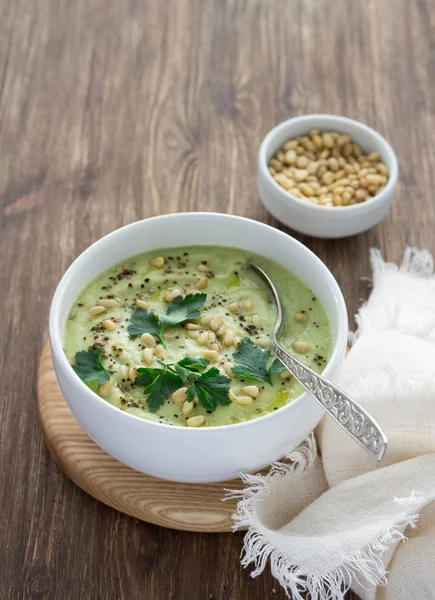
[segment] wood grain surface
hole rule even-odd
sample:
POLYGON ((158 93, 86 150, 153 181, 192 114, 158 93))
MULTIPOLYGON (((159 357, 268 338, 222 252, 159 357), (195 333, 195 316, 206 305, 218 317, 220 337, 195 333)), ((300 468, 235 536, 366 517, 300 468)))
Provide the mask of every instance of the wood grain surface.
POLYGON ((378 227, 356 238, 333 241, 318 240, 296 235, 326 262, 342 286, 351 315, 368 292, 360 277, 369 275, 368 249, 379 246, 388 259, 399 261, 406 243, 435 250, 435 206, 433 198, 435 143, 435 2, 431 0, 76 0, 0 0, 0 285, 2 313, 0 366, 3 395, 0 405, 0 599, 101 600, 283 600, 285 595, 268 571, 252 580, 239 562, 243 534, 198 534, 172 531, 135 520, 101 504, 80 490, 59 470, 45 446, 37 416, 35 386, 40 347, 47 334, 47 316, 51 296, 64 270, 80 252, 102 235, 126 223, 160 213, 191 210, 227 211, 277 225, 258 202, 255 183, 257 150, 262 137, 276 122, 302 113, 333 112, 359 119, 383 133, 397 151, 400 163, 400 183, 391 213, 378 227))
POLYGON ((143 521, 178 530, 212 533, 231 532, 233 524, 232 516, 236 511, 237 499, 224 500, 228 490, 243 490, 243 483, 240 478, 226 482, 206 484, 187 484, 162 480, 139 472, 119 462, 95 443, 77 421, 62 394, 54 370, 49 341, 45 341, 41 354, 37 379, 37 398, 39 418, 47 446, 62 471, 82 489, 100 501, 120 511, 143 521))

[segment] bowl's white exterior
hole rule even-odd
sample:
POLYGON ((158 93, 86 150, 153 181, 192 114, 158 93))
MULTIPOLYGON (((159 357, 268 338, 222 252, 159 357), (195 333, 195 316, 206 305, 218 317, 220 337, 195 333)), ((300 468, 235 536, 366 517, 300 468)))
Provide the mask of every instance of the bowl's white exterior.
POLYGON ((135 469, 165 479, 188 482, 213 482, 233 478, 241 472, 254 472, 290 451, 317 425, 324 411, 307 393, 279 410, 248 422, 226 426, 206 428, 186 428, 155 423, 122 412, 94 393, 76 376, 63 351, 63 337, 64 327, 70 308, 83 287, 98 274, 120 261, 138 253, 169 246, 204 245, 235 246, 254 251, 280 263, 303 278, 320 298, 329 316, 335 339, 333 355, 324 373, 332 379, 336 379, 344 357, 347 335, 347 315, 343 297, 335 280, 323 263, 308 249, 286 234, 258 222, 230 215, 207 213, 185 213, 157 217, 134 223, 116 231, 99 240, 77 258, 64 275, 54 295, 50 313, 50 339, 55 370, 62 392, 80 424, 98 444, 116 458, 135 469))
POLYGON ((258 174, 257 183, 259 196, 267 210, 276 218, 292 229, 308 235, 324 238, 338 238, 354 235, 369 229, 378 223, 388 212, 398 180, 398 165, 396 155, 387 141, 374 130, 362 123, 344 117, 332 115, 307 115, 287 120, 278 125, 267 134, 260 147, 258 159, 258 174), (289 139, 305 134, 312 128, 337 131, 348 134, 367 152, 378 151, 389 170, 389 179, 384 190, 374 198, 360 204, 343 207, 327 207, 315 205, 291 195, 274 181, 267 168, 269 160, 280 147, 289 139))

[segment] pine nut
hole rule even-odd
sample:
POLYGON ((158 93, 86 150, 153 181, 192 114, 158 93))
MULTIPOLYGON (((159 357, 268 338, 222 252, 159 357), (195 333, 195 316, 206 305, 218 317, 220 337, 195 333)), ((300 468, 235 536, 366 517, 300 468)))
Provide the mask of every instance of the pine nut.
POLYGON ((367 190, 360 188, 361 189, 357 189, 355 193, 355 196, 358 201, 362 201, 366 199, 368 195, 368 194, 367 190))
POLYGON ((203 316, 200 320, 200 324, 204 327, 208 326, 213 318, 214 318, 212 314, 210 314, 203 316))
POLYGON ((363 155, 363 151, 362 150, 358 144, 354 142, 353 144, 352 142, 352 147, 354 156, 359 157, 363 155))
POLYGON ((199 290, 206 288, 208 284, 208 279, 209 278, 205 277, 201 279, 195 284, 195 288, 199 290))
POLYGON ((229 362, 225 362, 222 366, 225 372, 229 377, 234 378, 235 376, 235 375, 231 368, 231 364, 229 362))
POLYGON ((226 346, 228 346, 232 344, 234 340, 234 333, 232 330, 228 330, 223 337, 223 344, 226 346))
POLYGON ((259 314, 253 314, 251 317, 250 322, 257 328, 259 328, 261 325, 261 319, 259 314))
POLYGON ((198 344, 203 345, 207 345, 209 342, 208 332, 205 331, 198 336, 197 339, 198 344))
POLYGON ((108 299, 101 299, 98 304, 107 308, 115 308, 118 304, 116 299, 106 298, 108 299))
POLYGON ((98 391, 101 396, 107 396, 112 390, 115 382, 113 377, 110 377, 108 381, 103 384, 99 386, 98 391))
POLYGON ((319 167, 319 166, 318 162, 314 161, 312 161, 308 164, 307 169, 308 173, 311 174, 315 174, 317 171, 319 167))
POLYGON ((175 289, 166 291, 164 298, 166 302, 170 302, 176 298, 176 297, 184 295, 183 294, 183 293, 180 289, 176 288, 175 289))
POLYGON ((301 322, 306 322, 308 319, 307 315, 303 313, 299 312, 296 312, 294 316, 295 320, 301 322))
POLYGON ((152 335, 153 334, 147 333, 143 333, 140 337, 141 342, 146 346, 152 348, 156 346, 156 341, 152 335))
POLYGON ((104 327, 106 330, 111 331, 115 331, 117 327, 115 322, 109 319, 102 321, 103 328, 104 327))
POLYGON ((221 316, 215 316, 210 322, 210 327, 213 331, 217 331, 220 327, 222 323, 223 319, 221 316))
POLYGON ((193 409, 194 407, 194 402, 188 401, 187 400, 183 403, 182 410, 182 414, 185 415, 189 414, 193 409))
POLYGON ((301 143, 306 150, 311 151, 315 151, 316 149, 315 145, 313 143, 308 137, 304 136, 301 140, 301 143))
POLYGON ((333 148, 335 144, 334 145, 334 140, 330 133, 323 133, 322 137, 323 145, 327 148, 333 148))
POLYGON ((330 171, 326 171, 322 177, 322 179, 321 179, 323 184, 328 185, 332 184, 334 180, 334 176, 332 172, 330 171))
POLYGON ((216 336, 214 332, 210 331, 208 333, 208 344, 212 344, 216 342, 216 336))
POLYGON ((143 359, 146 364, 151 364, 153 361, 154 363, 154 357, 153 352, 151 348, 145 348, 142 353, 143 359))
POLYGON ((194 339, 198 339, 200 335, 200 334, 198 331, 194 330, 187 330, 186 333, 189 338, 194 339))
POLYGON ((212 361, 216 361, 218 358, 218 352, 214 350, 207 350, 205 351, 204 352, 204 357, 209 360, 212 361))
POLYGON ((284 144, 283 148, 286 152, 287 151, 290 149, 295 149, 298 145, 298 141, 296 140, 290 140, 284 144))
POLYGON ((194 323, 188 323, 185 325, 185 329, 194 331, 195 330, 199 330, 200 328, 200 326, 198 324, 194 323))
POLYGON ((107 309, 103 306, 99 305, 96 305, 89 308, 88 311, 91 316, 96 316, 105 312, 106 310, 107 309))
POLYGON ((297 155, 294 149, 291 149, 287 151, 285 155, 285 162, 288 164, 295 164, 297 160, 297 155))
POLYGON ((202 415, 197 415, 187 419, 186 424, 189 427, 199 427, 205 424, 205 417, 202 415))
POLYGON ((292 348, 297 352, 302 354, 303 353, 310 351, 311 347, 308 343, 301 341, 297 341, 292 344, 292 348))
POLYGON ((231 401, 236 401, 236 396, 233 391, 233 390, 230 389, 229 393, 228 395, 231 401))
POLYGON ((305 196, 310 198, 310 197, 314 196, 314 192, 313 188, 309 185, 305 183, 302 183, 298 185, 300 190, 305 196))
POLYGON ((149 263, 150 265, 157 268, 161 268, 164 266, 165 262, 165 261, 164 257, 160 256, 159 256, 149 261, 149 263))
POLYGON ((135 301, 136 307, 141 308, 146 310, 150 308, 150 307, 149 303, 137 297, 135 301))
POLYGON ((244 395, 240 395, 242 396, 236 396, 236 402, 240 405, 244 406, 249 405, 253 403, 253 398, 250 396, 244 395))
POLYGON ((256 340, 256 344, 261 347, 264 348, 269 349, 271 344, 271 342, 269 338, 265 336, 262 336, 256 340))
POLYGON ((128 370, 128 379, 132 382, 134 382, 136 378, 137 374, 136 369, 135 367, 130 367, 128 370))
POLYGON ((128 369, 125 365, 121 365, 118 369, 118 373, 121 380, 125 380, 128 379, 128 369))
POLYGON ((209 270, 207 266, 207 265, 201 263, 197 266, 197 270, 201 272, 205 272, 209 270))
POLYGON ((269 163, 270 167, 272 168, 277 172, 278 172, 282 170, 282 163, 276 159, 271 159, 269 163))
POLYGON ((371 184, 381 184, 385 183, 385 177, 379 174, 368 174, 366 178, 367 181, 371 184))
POLYGON ((237 312, 240 308, 240 304, 236 302, 233 302, 228 305, 228 310, 233 313, 237 312))
POLYGON ((321 136, 317 134, 318 135, 313 136, 312 140, 314 145, 317 150, 319 150, 323 149, 323 141, 321 136))
POLYGON ((164 333, 163 334, 163 338, 166 340, 171 339, 175 339, 178 333, 177 329, 175 327, 171 327, 167 329, 166 329, 164 333))
POLYGON ((219 352, 220 348, 219 344, 215 343, 212 343, 209 347, 210 350, 215 350, 213 351, 219 352))
POLYGON ((241 387, 241 392, 245 395, 249 396, 254 399, 255 399, 259 396, 260 391, 258 387, 254 385, 249 385, 251 386, 246 386, 242 388, 241 387))
POLYGON ((162 345, 160 344, 156 346, 154 350, 155 354, 159 359, 163 360, 165 357, 165 351, 162 345))
POLYGON ((304 169, 296 169, 294 173, 294 178, 297 182, 301 182, 305 180, 308 176, 308 171, 304 169))
POLYGON ((224 326, 223 324, 221 328, 220 326, 220 328, 216 333, 218 337, 219 337, 223 336, 226 330, 225 324, 224 326))
POLYGON ((338 171, 339 167, 339 165, 337 159, 333 157, 332 157, 327 160, 327 164, 331 170, 335 172, 338 171))
POLYGON ((283 370, 279 375, 282 379, 287 380, 291 379, 293 377, 289 370, 283 370))
POLYGON ((253 306, 253 303, 251 299, 245 299, 243 302, 243 307, 247 310, 252 310, 253 306))
POLYGON ((186 387, 181 387, 172 394, 171 398, 173 402, 182 403, 186 402, 186 393, 188 388, 186 387))
POLYGON ((299 156, 296 161, 296 166, 301 169, 302 169, 306 168, 309 162, 308 158, 306 156, 302 155, 303 156, 299 156))
POLYGON ((288 190, 292 187, 291 182, 283 173, 278 173, 274 176, 274 180, 282 187, 286 190, 288 190))
POLYGON ((380 156, 378 152, 372 152, 367 156, 367 160, 371 162, 374 162, 379 160, 380 158, 380 156))

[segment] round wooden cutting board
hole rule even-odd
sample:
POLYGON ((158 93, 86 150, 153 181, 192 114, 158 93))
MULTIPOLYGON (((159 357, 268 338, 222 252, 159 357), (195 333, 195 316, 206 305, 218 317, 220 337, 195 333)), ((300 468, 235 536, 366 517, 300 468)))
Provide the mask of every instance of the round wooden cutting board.
POLYGON ((57 463, 70 479, 86 492, 105 504, 122 512, 144 521, 170 528, 200 532, 230 532, 232 523, 231 515, 235 512, 236 500, 222 501, 226 489, 239 489, 243 486, 240 480, 236 480, 212 484, 187 484, 161 480, 136 471, 119 462, 93 442, 77 421, 67 404, 59 387, 53 367, 49 343, 47 340, 43 347, 40 359, 37 382, 37 399, 40 420, 47 445, 57 463))

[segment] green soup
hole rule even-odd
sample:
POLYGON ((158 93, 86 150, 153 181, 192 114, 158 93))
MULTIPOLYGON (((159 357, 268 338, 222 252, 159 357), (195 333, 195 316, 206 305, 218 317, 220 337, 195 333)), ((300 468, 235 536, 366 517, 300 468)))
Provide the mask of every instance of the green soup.
POLYGON ((265 368, 270 370, 266 378, 258 379, 240 363, 241 345, 250 352, 249 360, 264 359, 272 348, 271 335, 276 317, 276 311, 269 292, 263 283, 246 263, 254 262, 264 269, 275 283, 282 302, 286 322, 282 337, 283 346, 316 371, 321 372, 329 359, 332 347, 332 338, 327 316, 318 298, 299 278, 278 264, 254 253, 234 248, 205 246, 163 249, 138 255, 111 268, 97 277, 82 291, 71 309, 65 332, 65 351, 71 365, 77 365, 77 352, 101 351, 101 367, 111 371, 109 381, 103 385, 90 381, 89 386, 119 409, 148 420, 179 426, 215 426, 232 424, 249 420, 278 409, 299 396, 304 390, 289 374, 270 367, 274 359, 272 353, 265 368), (183 297, 186 305, 203 299, 198 315, 166 329, 159 340, 159 333, 130 333, 132 325, 139 321, 151 327, 166 317, 155 316, 168 314, 183 297), (194 367, 190 376, 184 369, 164 371, 170 387, 156 384, 158 374, 186 357, 205 360, 203 364, 194 367), (202 376, 211 369, 216 388, 212 390, 202 376), (205 397, 198 387, 188 392, 195 382, 207 384, 205 397), (154 391, 152 407, 145 391, 149 384, 154 391), (177 384, 178 371, 187 374, 188 379, 177 384), (217 406, 209 401, 216 390, 217 406))

